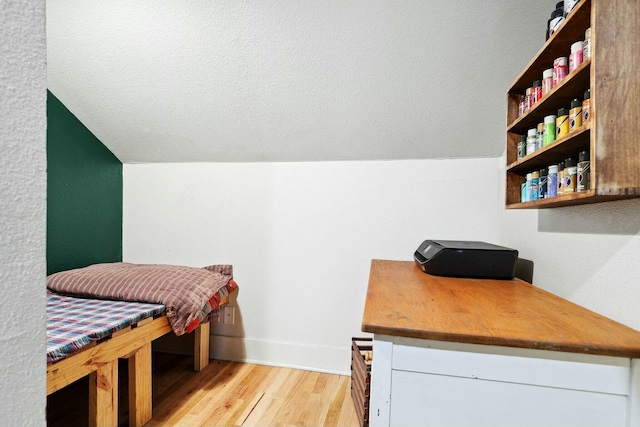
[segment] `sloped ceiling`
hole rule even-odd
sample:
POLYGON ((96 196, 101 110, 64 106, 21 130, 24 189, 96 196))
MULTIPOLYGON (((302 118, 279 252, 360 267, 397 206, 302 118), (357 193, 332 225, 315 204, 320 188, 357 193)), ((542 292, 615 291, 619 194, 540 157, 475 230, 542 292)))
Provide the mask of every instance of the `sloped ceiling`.
POLYGON ((48 0, 47 11, 48 87, 122 162, 197 162, 350 160, 500 156, 504 151, 505 97, 509 85, 542 43, 548 10, 519 0, 453 2, 442 0, 416 1, 360 0, 184 1, 154 0, 48 0))

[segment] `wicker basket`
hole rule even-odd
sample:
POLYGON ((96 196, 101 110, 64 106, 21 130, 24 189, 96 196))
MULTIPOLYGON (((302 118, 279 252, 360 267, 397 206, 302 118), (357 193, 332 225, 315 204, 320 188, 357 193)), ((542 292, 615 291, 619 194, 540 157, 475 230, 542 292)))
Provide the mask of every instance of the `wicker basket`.
POLYGON ((370 389, 372 350, 372 338, 352 338, 351 376, 351 395, 354 403, 357 416, 361 427, 368 427, 369 423, 369 409, 370 389))

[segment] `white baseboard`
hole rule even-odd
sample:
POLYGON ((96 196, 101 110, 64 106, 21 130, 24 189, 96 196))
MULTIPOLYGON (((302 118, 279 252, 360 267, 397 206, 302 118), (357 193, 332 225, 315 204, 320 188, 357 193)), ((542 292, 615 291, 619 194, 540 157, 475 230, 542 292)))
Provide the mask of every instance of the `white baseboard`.
POLYGON ((306 345, 256 340, 246 338, 211 335, 210 340, 210 357, 214 359, 234 361, 307 370, 350 376, 350 364, 351 350, 347 342, 344 348, 306 345))

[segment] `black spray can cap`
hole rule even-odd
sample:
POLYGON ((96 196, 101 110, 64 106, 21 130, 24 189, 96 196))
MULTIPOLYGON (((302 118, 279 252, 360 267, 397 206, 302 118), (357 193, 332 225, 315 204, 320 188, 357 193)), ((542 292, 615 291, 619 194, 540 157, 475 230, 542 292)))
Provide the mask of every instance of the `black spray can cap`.
POLYGON ((585 151, 587 150, 579 152, 578 161, 581 162, 589 161, 590 160, 589 151, 585 151))
POLYGON ((582 102, 580 99, 576 98, 572 100, 570 105, 571 109, 582 106, 582 102))
POLYGON ((541 170, 540 168, 539 174, 542 178, 542 176, 546 176, 548 175, 548 171, 547 168, 542 168, 541 170))
POLYGON ((558 117, 565 116, 569 114, 569 109, 565 107, 564 107, 558 110, 558 117))
POLYGON ((567 158, 564 163, 565 165, 565 167, 571 167, 576 166, 576 162, 575 159, 571 158, 567 158))
POLYGON ((584 93, 584 100, 586 100, 590 99, 590 89, 586 89, 586 91, 584 93))

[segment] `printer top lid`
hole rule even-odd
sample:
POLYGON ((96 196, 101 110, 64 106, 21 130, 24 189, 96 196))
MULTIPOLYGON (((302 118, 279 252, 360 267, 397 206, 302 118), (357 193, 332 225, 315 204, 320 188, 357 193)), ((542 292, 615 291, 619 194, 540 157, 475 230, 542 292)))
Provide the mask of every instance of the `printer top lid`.
POLYGON ((443 240, 432 240, 432 242, 436 244, 445 248, 456 249, 468 249, 491 250, 513 250, 513 249, 484 242, 476 241, 465 241, 443 240))

